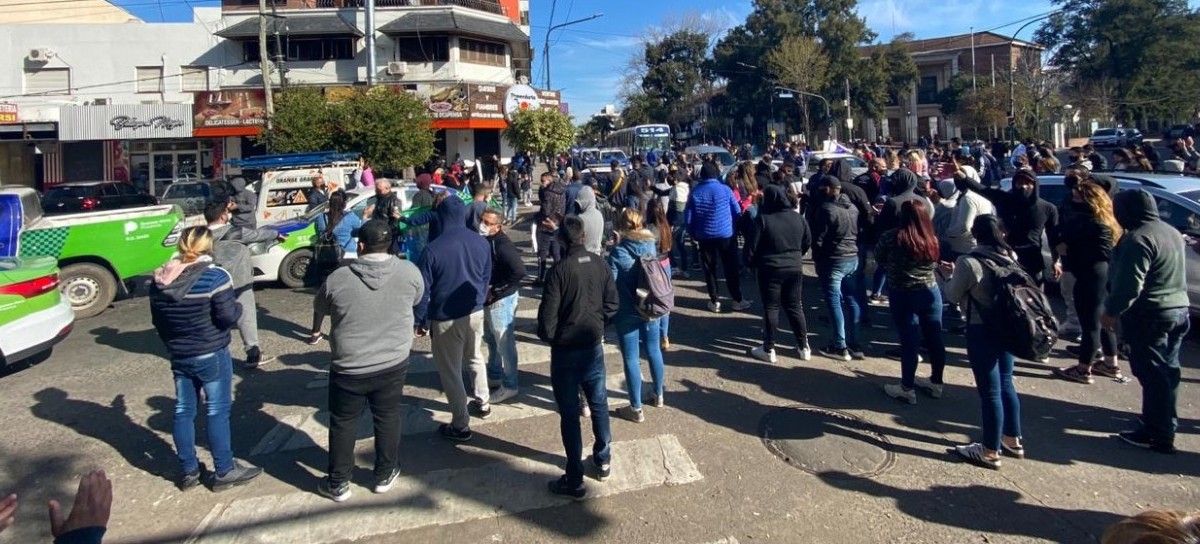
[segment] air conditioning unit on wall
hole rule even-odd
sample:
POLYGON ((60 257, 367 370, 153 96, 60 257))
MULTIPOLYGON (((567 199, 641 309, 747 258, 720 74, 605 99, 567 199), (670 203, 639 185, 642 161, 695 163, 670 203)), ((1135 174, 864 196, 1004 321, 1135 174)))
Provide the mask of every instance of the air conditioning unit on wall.
POLYGON ((388 75, 395 76, 401 76, 405 75, 405 65, 403 62, 399 62, 391 61, 393 62, 388 62, 386 72, 388 75))
POLYGON ((34 62, 47 62, 55 57, 55 53, 49 49, 45 48, 35 48, 28 51, 27 59, 34 62))

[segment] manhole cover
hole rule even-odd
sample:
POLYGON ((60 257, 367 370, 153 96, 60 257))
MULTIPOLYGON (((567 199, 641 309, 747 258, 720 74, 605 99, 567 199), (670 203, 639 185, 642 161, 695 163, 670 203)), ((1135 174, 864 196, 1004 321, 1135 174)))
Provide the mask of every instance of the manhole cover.
POLYGON ((761 419, 760 434, 767 448, 790 465, 810 473, 825 477, 844 478, 872 477, 884 473, 894 465, 895 455, 887 437, 874 430, 873 426, 850 414, 800 405, 774 409, 761 419))

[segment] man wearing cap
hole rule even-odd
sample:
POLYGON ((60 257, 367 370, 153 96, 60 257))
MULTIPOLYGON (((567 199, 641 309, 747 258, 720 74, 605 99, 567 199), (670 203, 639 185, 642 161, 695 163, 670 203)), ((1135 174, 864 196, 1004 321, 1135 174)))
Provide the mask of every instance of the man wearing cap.
POLYGON ((354 447, 357 438, 358 418, 367 406, 373 416, 375 442, 374 493, 383 493, 391 489, 398 475, 398 452, 401 430, 403 388, 408 368, 408 357, 413 342, 414 308, 425 292, 424 282, 416 266, 389 254, 393 241, 391 224, 380 220, 370 220, 359 229, 358 258, 348 266, 336 269, 314 297, 314 335, 318 335, 325 316, 332 317, 330 333, 332 360, 328 390, 329 428, 329 461, 327 475, 318 485, 319 494, 338 502, 346 501, 352 492, 349 484, 355 463, 354 447))
POLYGON ((698 241, 709 301, 708 308, 711 312, 719 313, 721 309, 716 262, 721 261, 730 294, 734 301, 732 307, 736 312, 748 309, 752 304, 743 298, 739 275, 738 254, 733 228, 734 222, 742 211, 730 187, 719 181, 720 169, 716 164, 707 161, 700 169, 700 180, 691 191, 685 210, 685 222, 693 238, 698 241))

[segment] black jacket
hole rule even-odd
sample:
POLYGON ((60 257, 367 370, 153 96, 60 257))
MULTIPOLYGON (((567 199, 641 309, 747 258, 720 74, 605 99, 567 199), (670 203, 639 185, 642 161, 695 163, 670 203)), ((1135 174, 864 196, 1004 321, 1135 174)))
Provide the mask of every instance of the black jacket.
POLYGON ((1089 272, 1097 263, 1106 263, 1111 259, 1114 242, 1114 234, 1111 228, 1089 213, 1085 205, 1072 203, 1071 221, 1063 223, 1060 242, 1067 244, 1067 252, 1063 259, 1064 269, 1076 274, 1089 272))
POLYGON ((1014 249, 1041 248, 1043 232, 1047 236, 1053 258, 1057 259, 1056 245, 1058 240, 1060 222, 1058 208, 1049 202, 1040 198, 1040 188, 1035 178, 1034 185, 1034 192, 1029 198, 1017 191, 1014 186, 1009 193, 998 189, 986 189, 981 193, 996 205, 999 214, 1004 223, 1007 233, 1007 240, 1014 249))
POLYGON ((502 232, 488 239, 492 255, 492 273, 490 278, 488 298, 486 303, 489 304, 509 296, 518 291, 521 282, 525 275, 525 266, 519 251, 506 233, 502 232))
POLYGON ((176 260, 172 260, 155 272, 155 281, 151 283, 149 295, 152 321, 160 338, 167 347, 172 359, 182 359, 209 354, 229 346, 231 329, 237 324, 243 309, 235 298, 232 281, 229 273, 210 262, 198 262, 185 265, 176 260))
POLYGON ((904 167, 891 174, 893 196, 887 199, 875 222, 875 228, 879 233, 898 227, 901 207, 905 202, 918 199, 923 200, 932 218, 934 210, 926 199, 914 192, 920 181, 919 176, 904 167))
POLYGON ((786 193, 786 188, 776 185, 768 185, 765 189, 758 215, 752 223, 745 245, 749 253, 748 260, 752 266, 788 270, 798 270, 802 268, 802 256, 809 251, 812 243, 811 233, 803 217, 795 211, 786 193))
POLYGON ((582 245, 570 247, 566 257, 552 268, 547 277, 538 314, 538 337, 553 347, 574 348, 588 348, 596 346, 602 341, 606 324, 616 313, 619 305, 617 289, 608 265, 603 257, 586 251, 582 245))
POLYGON ((813 244, 813 260, 819 263, 857 259, 857 210, 846 195, 842 194, 836 200, 823 202, 811 216, 810 222, 813 244))

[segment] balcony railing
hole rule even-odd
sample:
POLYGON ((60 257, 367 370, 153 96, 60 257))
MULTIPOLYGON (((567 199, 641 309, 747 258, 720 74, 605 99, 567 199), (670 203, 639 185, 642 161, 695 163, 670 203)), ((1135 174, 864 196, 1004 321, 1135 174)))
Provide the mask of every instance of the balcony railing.
MULTIPOLYGON (((375 0, 376 8, 435 6, 457 6, 502 15, 509 16, 497 0, 375 0)), ((360 8, 365 6, 365 0, 268 0, 281 9, 350 8, 360 8)), ((223 4, 225 9, 257 9, 258 4, 257 0, 224 0, 223 4)))

